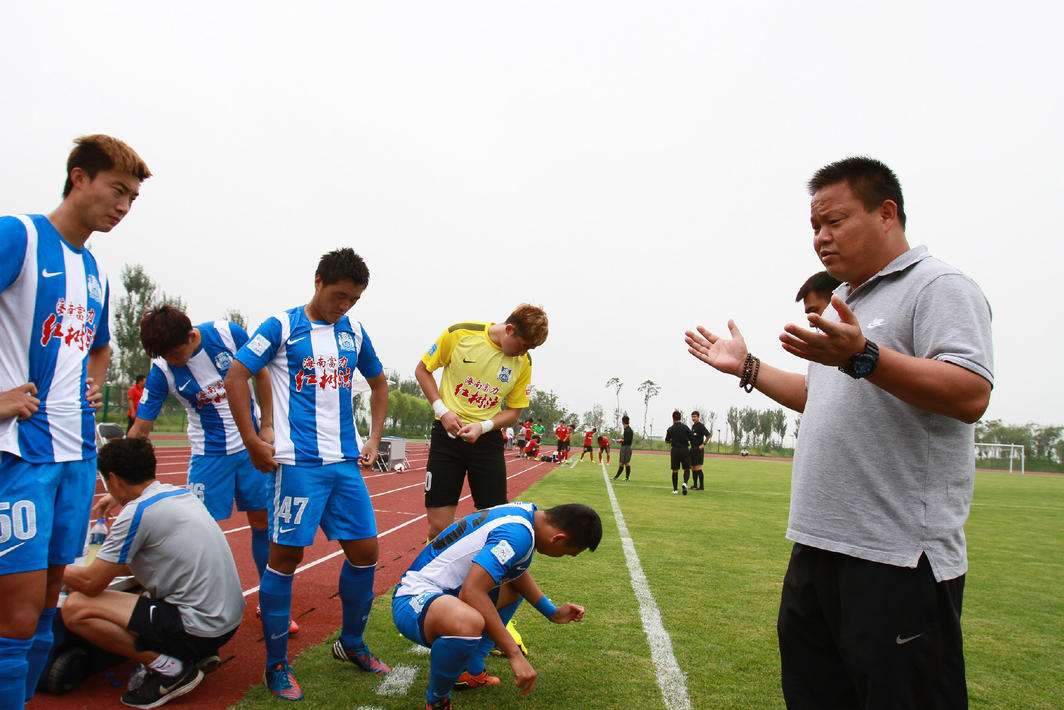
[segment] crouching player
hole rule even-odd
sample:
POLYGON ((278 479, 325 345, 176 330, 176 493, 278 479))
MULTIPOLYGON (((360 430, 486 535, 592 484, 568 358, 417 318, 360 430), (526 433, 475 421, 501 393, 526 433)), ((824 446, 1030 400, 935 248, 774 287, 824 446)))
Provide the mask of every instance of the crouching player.
POLYGON ((584 607, 568 603, 557 606, 542 592, 528 571, 535 551, 552 557, 575 556, 586 549, 596 550, 603 532, 598 514, 590 507, 573 502, 541 511, 531 503, 511 503, 475 512, 451 524, 420 553, 395 589, 392 606, 394 621, 401 634, 415 643, 431 648, 430 675, 426 694, 427 710, 449 709, 451 687, 470 688, 499 684, 499 679, 486 673, 485 658, 497 643, 510 664, 518 688, 525 696, 533 690, 537 675, 505 627, 524 598, 551 621, 559 624, 583 620, 584 607))
POLYGON ((206 508, 189 490, 160 482, 155 478, 156 461, 152 445, 145 439, 127 439, 110 442, 99 451, 97 464, 109 492, 103 506, 124 505, 91 566, 66 566, 62 581, 72 592, 61 609, 65 627, 102 649, 140 662, 146 670, 139 682, 122 694, 122 702, 130 707, 153 708, 193 690, 218 663, 217 650, 235 634, 244 613, 244 601, 236 566, 225 537, 206 508), (106 589, 114 577, 131 574, 149 596, 106 589))

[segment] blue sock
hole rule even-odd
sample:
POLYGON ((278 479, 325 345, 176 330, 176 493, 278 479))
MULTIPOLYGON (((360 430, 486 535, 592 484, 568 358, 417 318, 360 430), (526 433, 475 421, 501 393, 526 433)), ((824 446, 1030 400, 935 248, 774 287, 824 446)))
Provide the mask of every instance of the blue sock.
POLYGON ((57 610, 55 607, 45 608, 39 618, 32 644, 27 655, 28 669, 26 678, 25 699, 27 703, 34 695, 40 676, 49 657, 53 643, 53 625, 57 610))
POLYGON ((458 676, 465 667, 471 654, 475 652, 480 639, 479 637, 440 636, 432 643, 430 659, 430 674, 426 697, 427 702, 431 704, 448 696, 458 676))
POLYGON ((339 592, 342 605, 343 624, 340 639, 344 648, 358 652, 365 648, 363 636, 373 600, 373 585, 376 565, 356 566, 345 560, 341 570, 339 581, 339 592))
POLYGON ((25 703, 25 692, 27 681, 26 677, 28 669, 27 655, 33 642, 33 638, 21 639, 0 637, 0 710, 22 710, 25 703))
MULTIPOLYGON (((475 652, 470 656, 466 668, 471 675, 478 675, 485 671, 485 660, 487 656, 496 644, 486 632, 481 638, 475 652)), ((516 601, 497 610, 504 625, 510 622, 523 598, 519 597, 516 601)))
POLYGON ((266 664, 268 668, 280 662, 287 662, 287 651, 291 606, 293 577, 278 572, 267 566, 263 574, 259 593, 264 639, 267 653, 266 664))
POLYGON ((267 565, 269 550, 269 543, 268 534, 266 529, 259 529, 251 528, 251 546, 252 556, 261 580, 267 565))

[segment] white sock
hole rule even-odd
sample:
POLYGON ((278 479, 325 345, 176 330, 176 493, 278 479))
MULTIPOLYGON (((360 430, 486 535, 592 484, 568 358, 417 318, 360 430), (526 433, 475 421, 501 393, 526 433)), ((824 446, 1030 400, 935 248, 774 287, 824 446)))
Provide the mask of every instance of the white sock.
POLYGON ((148 665, 149 668, 167 677, 175 677, 181 674, 184 670, 184 666, 181 660, 161 653, 157 658, 148 665))

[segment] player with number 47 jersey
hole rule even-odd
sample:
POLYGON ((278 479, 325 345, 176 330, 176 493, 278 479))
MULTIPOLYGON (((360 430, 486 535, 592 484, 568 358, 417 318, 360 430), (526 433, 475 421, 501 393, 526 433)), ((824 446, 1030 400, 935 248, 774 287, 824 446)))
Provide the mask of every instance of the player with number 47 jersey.
POLYGON ((373 584, 378 552, 376 524, 372 504, 358 465, 375 463, 387 407, 387 380, 366 330, 347 315, 368 286, 369 272, 363 260, 348 247, 325 254, 318 264, 311 301, 266 319, 247 343, 237 351, 224 383, 230 409, 254 466, 268 473, 270 550, 259 593, 266 653, 265 685, 275 697, 299 701, 303 695, 287 657, 294 573, 319 526, 330 540, 338 540, 347 558, 340 571, 339 589, 343 615, 343 631, 333 647, 333 656, 369 672, 386 673, 391 669, 372 654, 362 638, 373 599, 373 584), (265 369, 271 380, 275 432, 272 444, 255 431, 247 379, 265 369), (371 436, 361 451, 355 428, 352 381, 356 368, 370 384, 371 436))

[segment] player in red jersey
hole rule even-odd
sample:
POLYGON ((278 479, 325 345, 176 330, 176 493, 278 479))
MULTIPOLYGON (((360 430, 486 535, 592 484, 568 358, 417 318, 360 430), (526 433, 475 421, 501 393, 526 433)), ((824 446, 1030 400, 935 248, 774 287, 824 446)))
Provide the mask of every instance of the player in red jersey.
POLYGON ((599 454, 599 463, 603 463, 603 456, 605 456, 605 462, 610 464, 610 440, 608 436, 602 433, 598 438, 599 454))
POLYGON ((594 435, 597 429, 591 428, 584 431, 583 449, 579 461, 582 462, 585 454, 590 454, 590 461, 594 464, 594 453, 593 449, 594 435))
POLYGON ((555 429, 555 433, 557 440, 557 450, 560 462, 568 459, 570 447, 570 443, 571 431, 563 420, 555 429))

